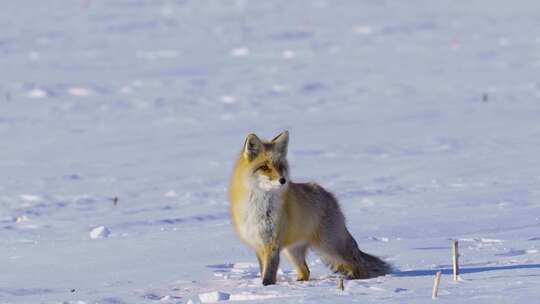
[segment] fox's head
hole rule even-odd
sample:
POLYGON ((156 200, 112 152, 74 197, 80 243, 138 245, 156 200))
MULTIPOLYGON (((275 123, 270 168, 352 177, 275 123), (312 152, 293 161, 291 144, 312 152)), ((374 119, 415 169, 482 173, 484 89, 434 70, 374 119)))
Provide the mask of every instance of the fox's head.
POLYGON ((262 141, 254 134, 249 134, 246 138, 241 157, 247 164, 249 179, 253 185, 265 191, 284 189, 288 185, 289 177, 289 171, 288 164, 286 159, 288 143, 288 131, 285 131, 280 134, 270 141, 262 141))

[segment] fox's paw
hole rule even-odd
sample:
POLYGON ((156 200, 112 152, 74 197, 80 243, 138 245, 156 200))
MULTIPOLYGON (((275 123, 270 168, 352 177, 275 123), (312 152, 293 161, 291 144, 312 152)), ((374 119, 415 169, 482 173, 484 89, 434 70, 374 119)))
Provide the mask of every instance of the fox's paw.
POLYGON ((276 284, 276 281, 274 279, 268 278, 263 278, 262 283, 265 286, 272 285, 276 284))
POLYGON ((309 279, 309 273, 305 274, 302 274, 298 275, 296 281, 308 281, 309 279))

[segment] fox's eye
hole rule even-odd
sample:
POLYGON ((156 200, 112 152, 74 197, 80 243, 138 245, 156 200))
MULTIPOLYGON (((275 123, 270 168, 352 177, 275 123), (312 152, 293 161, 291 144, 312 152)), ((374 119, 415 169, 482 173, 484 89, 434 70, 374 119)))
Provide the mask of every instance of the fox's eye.
POLYGON ((258 167, 256 171, 261 170, 265 172, 271 171, 270 170, 270 169, 267 165, 263 165, 259 167, 258 167))

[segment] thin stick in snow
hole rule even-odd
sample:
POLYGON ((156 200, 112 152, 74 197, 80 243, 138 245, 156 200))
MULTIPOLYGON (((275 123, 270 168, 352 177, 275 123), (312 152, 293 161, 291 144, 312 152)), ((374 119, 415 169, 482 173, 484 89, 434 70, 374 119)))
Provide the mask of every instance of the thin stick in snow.
POLYGON ((440 284, 441 272, 442 271, 438 271, 436 274, 434 281, 434 283, 432 293, 432 299, 436 299, 438 295, 438 289, 440 284))
POLYGON ((337 285, 338 289, 342 290, 343 292, 344 288, 344 281, 343 277, 339 276, 341 277, 338 277, 338 283, 337 285))
POLYGON ((452 243, 452 255, 453 275, 453 280, 456 281, 459 279, 459 264, 458 259, 459 255, 458 248, 458 242, 457 240, 453 240, 452 243))

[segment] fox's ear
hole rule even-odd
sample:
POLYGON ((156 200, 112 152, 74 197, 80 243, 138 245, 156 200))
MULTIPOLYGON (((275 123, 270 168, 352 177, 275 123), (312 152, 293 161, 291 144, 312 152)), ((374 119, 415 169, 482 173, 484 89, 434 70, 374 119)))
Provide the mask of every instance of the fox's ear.
POLYGON ((243 152, 243 156, 250 161, 254 159, 262 152, 263 148, 263 144, 259 138, 254 134, 249 134, 246 139, 245 142, 243 152))
POLYGON ((284 131, 277 136, 271 141, 274 146, 274 150, 282 155, 284 158, 287 154, 288 143, 289 139, 289 135, 288 131, 284 131))

